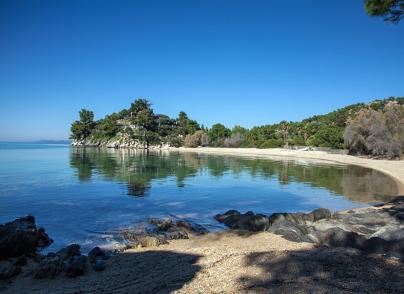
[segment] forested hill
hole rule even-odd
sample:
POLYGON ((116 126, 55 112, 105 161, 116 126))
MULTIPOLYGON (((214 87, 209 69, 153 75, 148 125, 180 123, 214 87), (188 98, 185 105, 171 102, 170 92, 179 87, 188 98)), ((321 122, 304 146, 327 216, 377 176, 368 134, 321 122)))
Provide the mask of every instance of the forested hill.
POLYGON ((191 147, 204 146, 227 147, 252 147, 263 148, 280 147, 286 145, 313 146, 339 148, 344 148, 344 133, 346 126, 354 120, 361 109, 375 113, 381 113, 386 110, 387 105, 396 105, 400 111, 404 108, 404 97, 391 97, 383 100, 375 100, 368 104, 360 103, 347 106, 324 115, 317 115, 298 122, 282 121, 278 123, 259 126, 248 129, 241 126, 234 126, 231 130, 220 123, 214 124, 211 128, 207 128, 187 116, 186 112, 180 112, 177 118, 172 118, 162 114, 155 114, 148 100, 142 99, 135 100, 128 109, 109 115, 102 119, 95 121, 93 112, 85 109, 80 110, 80 119, 74 122, 71 127, 71 137, 77 145, 94 145, 98 146, 107 145, 111 147, 134 147, 147 148, 152 145, 168 145, 176 147, 183 146, 191 147))

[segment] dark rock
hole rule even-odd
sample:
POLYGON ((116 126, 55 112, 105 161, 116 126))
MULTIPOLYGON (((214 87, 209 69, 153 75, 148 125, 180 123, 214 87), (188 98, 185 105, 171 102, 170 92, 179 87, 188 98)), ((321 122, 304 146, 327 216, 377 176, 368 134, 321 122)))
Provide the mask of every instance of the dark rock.
POLYGON ((364 241, 362 249, 365 251, 371 253, 384 253, 388 251, 389 251, 390 243, 390 242, 378 237, 373 237, 364 241))
POLYGON ((176 222, 175 225, 177 228, 182 228, 190 232, 196 233, 199 234, 204 234, 208 232, 208 230, 204 227, 201 225, 194 223, 182 220, 180 220, 176 222))
POLYGON ((63 263, 59 256, 55 254, 50 254, 44 258, 37 267, 34 271, 33 276, 35 279, 54 278, 60 274, 63 270, 63 263))
POLYGON ((222 215, 219 214, 215 216, 215 219, 224 224, 232 229, 236 229, 243 230, 258 232, 259 231, 264 231, 268 229, 270 225, 268 217, 262 214, 255 214, 250 211, 244 214, 238 213, 240 212, 233 210, 231 210, 222 215))
POLYGON ((168 243, 164 235, 139 235, 137 232, 125 231, 122 234, 126 241, 131 244, 131 247, 135 247, 139 246, 144 247, 156 247, 163 244, 167 244, 168 243))
POLYGON ((35 256, 38 248, 47 246, 53 242, 48 236, 43 229, 38 229, 35 224, 35 218, 32 216, 27 216, 2 225, 0 225, 0 260, 24 255, 31 256, 35 256))
POLYGON ((28 260, 28 259, 25 255, 21 255, 23 256, 18 257, 14 260, 13 264, 17 266, 23 266, 27 264, 28 260))
POLYGON ((330 210, 323 208, 319 208, 314 210, 309 214, 313 215, 314 222, 322 219, 329 219, 331 218, 331 214, 330 210))
POLYGON ((217 214, 215 217, 216 220, 227 225, 226 222, 227 222, 233 218, 239 217, 241 214, 241 213, 235 210, 230 210, 222 214, 217 214))
POLYGON ((89 252, 88 257, 90 262, 93 263, 98 259, 104 259, 106 257, 106 253, 102 249, 98 247, 95 247, 89 252))
POLYGON ((394 255, 398 257, 403 261, 404 261, 404 238, 401 238, 403 239, 389 241, 388 250, 387 250, 389 253, 394 255))
POLYGON ((307 228, 303 225, 298 224, 285 219, 278 218, 270 227, 268 230, 269 231, 275 234, 283 236, 285 239, 290 241, 297 242, 313 242, 307 235, 309 232, 307 228))
POLYGON ((87 263, 87 258, 84 256, 74 256, 72 261, 65 267, 65 270, 66 276, 71 278, 79 276, 84 275, 87 266, 86 261, 87 263))
POLYGON ((152 247, 167 244, 169 240, 182 239, 188 239, 190 234, 202 234, 208 231, 204 227, 187 221, 181 220, 174 223, 171 219, 164 218, 166 219, 151 218, 147 222, 155 227, 151 228, 140 226, 121 231, 121 235, 129 245, 129 247, 152 247))
POLYGON ((379 237, 385 240, 392 241, 392 240, 396 240, 404 238, 404 228, 397 228, 399 229, 392 228, 388 229, 390 230, 385 230, 384 232, 377 234, 377 237, 379 237))
POLYGON ((81 245, 76 244, 72 244, 60 250, 55 254, 64 262, 70 263, 74 258, 81 255, 80 246, 81 245))
POLYGON ((149 223, 156 226, 157 228, 157 230, 164 231, 165 231, 172 227, 173 225, 173 223, 171 219, 163 219, 151 218, 153 219, 149 219, 149 223))
POLYGON ((13 265, 12 263, 8 262, 1 262, 0 265, 0 280, 7 280, 17 275, 21 272, 21 267, 13 265))
POLYGON ((366 240, 366 238, 356 233, 352 232, 348 232, 339 228, 333 228, 325 231, 317 232, 317 236, 320 244, 330 247, 350 247, 358 249, 364 249, 366 240))
POLYGON ((189 239, 188 234, 186 232, 179 230, 175 230, 171 231, 164 233, 164 237, 168 240, 185 239, 189 239))
POLYGON ((404 222, 404 212, 399 212, 393 216, 395 217, 395 218, 401 222, 404 222))
POLYGON ((106 266, 104 261, 100 259, 96 259, 92 267, 93 269, 93 270, 97 271, 101 271, 105 270, 106 266))

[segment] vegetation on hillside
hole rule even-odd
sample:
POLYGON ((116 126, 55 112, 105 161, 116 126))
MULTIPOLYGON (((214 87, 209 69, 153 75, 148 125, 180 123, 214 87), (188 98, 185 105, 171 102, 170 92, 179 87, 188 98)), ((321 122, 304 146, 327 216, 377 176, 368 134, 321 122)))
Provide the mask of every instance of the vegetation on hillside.
POLYGON ((391 101, 381 109, 375 109, 371 107, 362 109, 358 112, 356 116, 349 120, 348 125, 345 130, 344 135, 345 142, 351 153, 385 157, 392 158, 399 157, 404 151, 404 106, 394 101, 391 101))
POLYGON ((145 149, 152 145, 166 144, 176 147, 182 146, 191 147, 205 146, 226 147, 245 147, 268 148, 287 146, 306 146, 338 148, 348 147, 352 153, 372 155, 380 155, 392 157, 399 156, 403 153, 404 146, 402 141, 404 128, 403 117, 404 97, 392 97, 382 100, 376 100, 368 104, 360 103, 347 106, 324 115, 317 115, 298 122, 284 121, 274 124, 259 126, 248 129, 241 126, 236 126, 231 129, 219 123, 215 124, 210 128, 203 127, 197 121, 190 119, 186 113, 181 111, 176 119, 171 118, 167 115, 155 114, 149 101, 144 99, 136 99, 128 109, 109 115, 95 122, 93 112, 85 109, 80 110, 80 119, 72 124, 71 131, 71 138, 77 141, 95 140, 104 141, 112 140, 124 137, 139 142, 145 149), (382 144, 389 145, 382 148, 382 144))

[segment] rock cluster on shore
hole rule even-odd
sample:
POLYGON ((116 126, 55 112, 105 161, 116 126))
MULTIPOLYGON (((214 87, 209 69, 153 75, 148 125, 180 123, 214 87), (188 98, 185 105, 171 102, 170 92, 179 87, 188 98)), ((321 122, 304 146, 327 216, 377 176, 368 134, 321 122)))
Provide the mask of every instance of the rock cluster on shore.
POLYGON ((234 210, 227 211, 226 213, 216 215, 215 219, 232 229, 252 231, 255 232, 262 231, 266 231, 281 235, 288 240, 296 242, 309 242, 330 247, 350 247, 372 253, 389 253, 404 259, 404 196, 400 196, 388 203, 379 207, 375 206, 353 211, 331 213, 328 209, 321 208, 308 213, 275 213, 269 216, 248 212, 244 214, 234 210))
MULTIPOLYGON (((362 252, 366 255, 370 253, 380 254, 404 260, 404 197, 398 197, 390 202, 382 205, 342 212, 337 212, 333 214, 327 209, 320 208, 308 213, 275 213, 269 216, 252 212, 242 213, 232 210, 214 217, 220 222, 235 230, 244 230, 254 232, 270 232, 282 236, 289 241, 314 243, 323 248, 330 247, 343 247, 362 252)), ((44 229, 35 227, 35 217, 27 216, 0 226, 0 280, 11 280, 22 272, 26 276, 30 276, 35 279, 54 278, 61 275, 71 278, 83 275, 90 271, 101 271, 106 268, 109 255, 99 247, 92 249, 87 256, 81 254, 79 245, 73 244, 56 252, 45 255, 38 253, 41 248, 49 245, 53 242, 46 233, 44 229)), ((184 220, 162 219, 151 218, 144 226, 123 230, 121 234, 130 248, 158 246, 174 239, 187 239, 193 235, 206 234, 207 230, 201 226, 184 220)))
POLYGON ((92 266, 93 270, 97 271, 105 269, 104 261, 107 257, 106 253, 97 247, 90 251, 88 257, 81 254, 79 245, 75 244, 70 245, 62 249, 55 253, 49 253, 44 256, 38 253, 39 250, 49 245, 53 242, 46 233, 44 229, 36 227, 34 216, 26 216, 0 226, 0 280, 7 280, 12 278, 21 273, 24 266, 30 265, 28 274, 36 279, 53 278, 64 272, 67 277, 74 277, 82 275, 86 272, 89 262, 92 266))
POLYGON ((121 234, 130 248, 143 247, 149 247, 158 246, 163 244, 167 244, 169 240, 182 239, 188 239, 190 234, 194 235, 203 234, 208 232, 203 226, 182 220, 174 221, 169 218, 159 219, 151 217, 145 225, 134 228, 121 231, 121 234))

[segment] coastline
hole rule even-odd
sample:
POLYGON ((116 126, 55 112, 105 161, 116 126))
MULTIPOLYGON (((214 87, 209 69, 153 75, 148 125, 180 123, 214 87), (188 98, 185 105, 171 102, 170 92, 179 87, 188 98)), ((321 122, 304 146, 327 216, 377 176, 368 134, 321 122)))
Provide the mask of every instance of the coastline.
MULTIPOLYGON (((342 289, 353 292, 366 289, 370 293, 397 292, 403 289, 404 267, 404 253, 398 254, 403 247, 396 248, 394 252, 389 249, 401 244, 404 239, 395 240, 404 236, 404 197, 400 202, 336 212, 332 219, 322 219, 311 223, 319 231, 332 231, 327 237, 333 236, 341 244, 325 243, 311 243, 287 239, 283 233, 292 234, 298 229, 297 223, 288 227, 286 221, 280 228, 282 233, 269 231, 253 231, 242 229, 231 229, 199 235, 190 235, 190 239, 175 239, 155 247, 135 247, 113 256, 105 261, 106 269, 99 271, 92 270, 88 264, 84 275, 71 278, 61 274, 54 278, 32 279, 32 271, 37 265, 36 261, 30 260, 17 277, 0 284, 0 290, 4 293, 100 293, 244 293, 248 292, 259 293, 277 292, 284 293, 338 292, 342 289), (360 248, 365 239, 374 241, 360 248), (375 230, 378 234, 369 233, 368 230, 375 230)), ((310 162, 331 162, 357 165, 377 170, 390 176, 397 182, 399 193, 403 193, 404 161, 377 160, 346 155, 331 154, 321 151, 309 151, 280 149, 230 148, 165 148, 160 151, 185 152, 276 159, 285 159, 306 160, 310 162)))
POLYGON ((400 194, 404 194, 404 160, 382 160, 339 154, 333 154, 322 151, 314 151, 292 150, 280 148, 263 149, 253 148, 224 148, 204 147, 194 148, 178 147, 180 148, 171 147, 167 150, 182 152, 190 152, 204 154, 229 155, 233 156, 256 157, 265 158, 286 159, 290 158, 297 159, 304 159, 327 162, 333 162, 345 164, 356 165, 377 170, 389 176, 397 183, 398 193, 400 194))
MULTIPOLYGON (((5 293, 180 293, 313 293, 334 293, 343 290, 350 292, 365 291, 371 293, 384 293, 399 292, 403 289, 404 267, 403 242, 401 233, 404 229, 399 219, 390 214, 394 211, 404 207, 404 197, 381 206, 374 206, 338 213, 309 223, 316 226, 317 230, 325 230, 325 243, 310 243, 303 241, 290 241, 283 233, 267 231, 254 232, 243 230, 230 230, 199 235, 190 235, 190 239, 177 239, 156 247, 146 247, 129 249, 119 254, 110 256, 105 262, 106 266, 103 271, 85 270, 85 274, 74 278, 69 278, 61 274, 53 278, 33 279, 31 272, 35 267, 35 262, 30 260, 13 282, 0 283, 0 289, 5 293), (372 232, 366 232, 366 239, 361 232, 364 224, 367 229, 382 233, 372 237, 372 232), (344 225, 353 228, 353 232, 344 230, 344 225), (389 227, 390 231, 384 231, 385 226, 389 227), (391 229, 392 222, 396 226, 391 229)), ((293 226, 292 231, 297 227, 293 226)))

